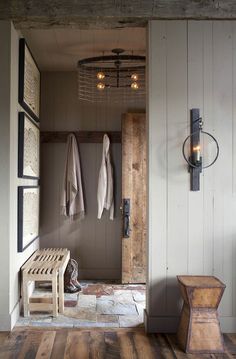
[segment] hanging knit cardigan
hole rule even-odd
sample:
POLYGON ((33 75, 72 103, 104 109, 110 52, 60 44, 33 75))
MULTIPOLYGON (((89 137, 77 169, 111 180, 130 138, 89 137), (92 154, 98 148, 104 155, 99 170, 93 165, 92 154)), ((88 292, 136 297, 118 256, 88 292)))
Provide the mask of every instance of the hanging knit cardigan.
POLYGON ((98 219, 100 219, 103 213, 103 209, 110 210, 110 219, 113 220, 114 216, 114 203, 113 190, 114 192, 113 185, 113 172, 110 157, 110 142, 109 137, 105 134, 103 138, 103 146, 102 161, 99 174, 98 185, 97 195, 98 207, 98 219))

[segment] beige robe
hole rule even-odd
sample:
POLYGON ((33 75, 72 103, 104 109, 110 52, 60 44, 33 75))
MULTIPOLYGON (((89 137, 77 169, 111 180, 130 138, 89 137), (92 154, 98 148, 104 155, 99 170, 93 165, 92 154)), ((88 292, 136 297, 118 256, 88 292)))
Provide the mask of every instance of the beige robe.
POLYGON ((113 172, 111 163, 110 158, 110 141, 106 133, 103 138, 103 148, 102 161, 99 174, 98 185, 97 195, 98 207, 98 219, 100 219, 103 213, 103 209, 110 210, 110 219, 113 220, 114 216, 114 203, 113 190, 114 192, 113 183, 113 172))
POLYGON ((74 134, 69 134, 67 140, 67 150, 65 166, 62 192, 61 201, 62 210, 62 214, 73 219, 80 219, 84 218, 85 213, 83 193, 81 174, 80 161, 78 147, 76 138, 74 134))

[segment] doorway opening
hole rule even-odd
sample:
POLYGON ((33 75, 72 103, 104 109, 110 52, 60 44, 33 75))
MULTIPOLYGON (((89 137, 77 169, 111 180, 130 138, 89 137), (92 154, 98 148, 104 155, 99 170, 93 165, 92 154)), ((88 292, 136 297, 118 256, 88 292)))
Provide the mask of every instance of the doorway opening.
MULTIPOLYGON (((91 102, 79 98, 77 63, 81 59, 108 54, 113 49, 124 49, 128 54, 146 56, 146 28, 125 28, 113 30, 74 30, 70 29, 46 30, 22 30, 23 35, 35 58, 41 71, 41 104, 40 127, 41 135, 51 132, 51 140, 43 140, 41 144, 41 166, 40 185, 41 189, 40 212, 40 248, 60 247, 69 249, 72 258, 78 262, 81 291, 74 293, 65 293, 65 313, 53 319, 49 314, 38 313, 28 318, 21 317, 18 324, 36 325, 87 326, 133 327, 142 325, 145 304, 146 252, 146 152, 145 119, 146 100, 145 95, 130 103, 125 96, 114 102, 111 98, 104 102, 95 101, 91 102), (102 157, 102 142, 82 141, 78 143, 80 156, 85 208, 85 219, 72 221, 61 214, 61 202, 62 184, 66 153, 66 143, 58 139, 61 133, 79 133, 80 131, 94 133, 106 132, 111 141, 111 154, 114 184, 114 219, 110 220, 109 211, 104 210, 101 220, 97 218, 97 196, 98 178, 102 157), (113 135, 120 133, 120 140, 113 140, 113 135), (125 200, 130 200, 128 212, 125 204, 125 200)), ((32 297, 42 297, 42 302, 49 300, 50 288, 46 285, 40 284, 35 290, 32 297)))

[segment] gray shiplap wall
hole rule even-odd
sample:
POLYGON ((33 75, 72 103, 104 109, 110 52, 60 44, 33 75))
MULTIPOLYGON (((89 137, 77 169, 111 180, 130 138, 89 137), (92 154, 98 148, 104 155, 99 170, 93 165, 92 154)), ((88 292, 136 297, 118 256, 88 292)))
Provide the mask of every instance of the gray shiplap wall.
MULTIPOLYGON (((41 215, 40 238, 41 247, 68 247, 71 251, 72 256, 79 261, 80 271, 80 278, 95 279, 113 279, 120 278, 121 264, 121 214, 119 209, 121 201, 121 144, 112 144, 112 156, 114 165, 116 190, 115 195, 115 220, 110 222, 108 213, 103 214, 102 220, 97 220, 97 201, 96 196, 98 175, 101 161, 102 149, 102 144, 80 144, 81 164, 84 183, 84 190, 86 205, 86 216, 84 221, 71 223, 60 214, 60 200, 66 145, 55 144, 42 144, 41 149, 41 215)), ((44 72, 42 78, 42 100, 41 131, 57 131, 64 130, 68 131, 93 130, 112 131, 121 129, 121 114, 129 109, 123 104, 98 105, 85 103, 77 100, 77 74, 73 72, 44 72)), ((135 109, 144 108, 144 104, 136 104, 135 109)))
POLYGON ((220 306, 221 325, 224 331, 236 331, 236 207, 236 152, 236 23, 228 21, 211 22, 183 21, 154 21, 149 23, 149 101, 148 105, 149 117, 149 268, 149 284, 147 306, 147 325, 150 331, 170 331, 176 329, 181 304, 180 295, 175 275, 185 274, 214 275, 220 278, 227 287, 220 306), (197 192, 189 192, 189 175, 181 151, 183 141, 189 133, 189 110, 194 107, 200 108, 204 121, 204 129, 210 132, 218 139, 220 147, 220 155, 215 165, 205 170, 201 176, 201 190, 197 192))

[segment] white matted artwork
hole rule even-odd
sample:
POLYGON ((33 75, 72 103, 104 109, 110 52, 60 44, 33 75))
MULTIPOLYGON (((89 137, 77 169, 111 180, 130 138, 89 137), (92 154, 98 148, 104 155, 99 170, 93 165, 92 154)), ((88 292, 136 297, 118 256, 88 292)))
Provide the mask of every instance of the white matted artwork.
POLYGON ((24 39, 20 39, 19 54, 19 102, 22 107, 31 115, 34 120, 39 121, 40 111, 40 72, 36 63, 24 39))
POLYGON ((22 252, 38 237, 39 233, 39 205, 40 191, 39 186, 19 186, 18 189, 18 252, 22 252))
POLYGON ((19 140, 18 153, 18 176, 24 178, 34 178, 39 179, 39 170, 40 140, 40 131, 36 124, 32 120, 26 113, 20 111, 19 116, 19 137, 18 142, 19 140))

